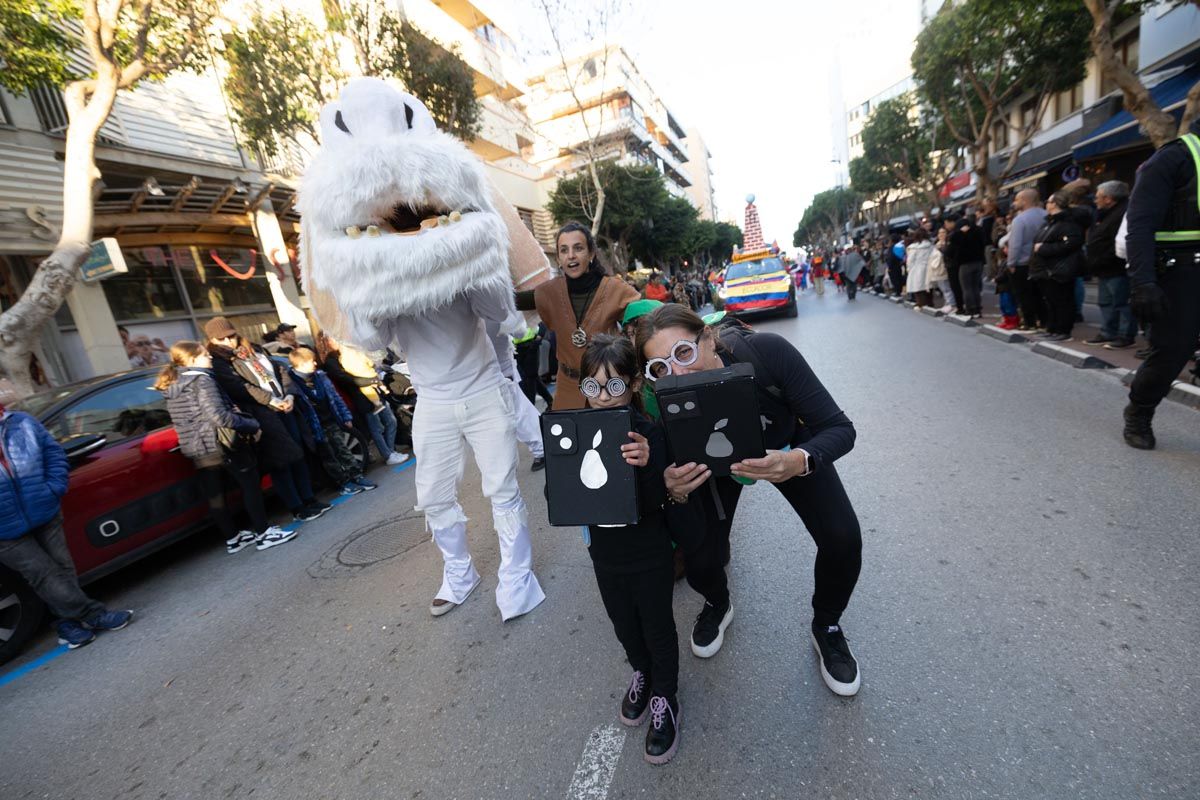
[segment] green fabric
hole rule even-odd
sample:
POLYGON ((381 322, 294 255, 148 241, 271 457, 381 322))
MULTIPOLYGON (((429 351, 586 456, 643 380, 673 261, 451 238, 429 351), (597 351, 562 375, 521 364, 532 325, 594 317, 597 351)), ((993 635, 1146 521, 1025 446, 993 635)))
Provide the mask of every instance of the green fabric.
POLYGON ((643 384, 642 391, 642 403, 646 414, 653 420, 659 420, 661 415, 660 411, 654 391, 648 382, 643 384))
POLYGON ((718 323, 726 317, 726 311, 717 311, 703 316, 702 319, 705 324, 710 326, 718 323))
POLYGON ((648 299, 639 299, 629 303, 626 307, 622 321, 622 325, 626 325, 640 317, 645 315, 664 305, 661 301, 648 299))

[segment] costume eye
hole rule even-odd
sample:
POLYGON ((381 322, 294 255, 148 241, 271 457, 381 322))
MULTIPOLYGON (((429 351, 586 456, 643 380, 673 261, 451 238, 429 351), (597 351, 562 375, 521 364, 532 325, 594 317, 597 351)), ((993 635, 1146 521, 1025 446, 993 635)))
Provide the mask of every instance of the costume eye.
POLYGON ((601 384, 594 377, 588 377, 582 381, 580 385, 581 393, 586 397, 593 399, 598 398, 601 390, 601 384))
POLYGON ((349 135, 353 135, 345 123, 340 110, 338 110, 335 115, 334 122, 335 126, 349 135))
POLYGON ((414 111, 411 106, 404 102, 405 115, 407 127, 411 130, 413 127, 414 111))
POLYGON ((622 396, 626 390, 626 384, 621 378, 612 378, 607 383, 606 387, 609 395, 614 398, 622 396))

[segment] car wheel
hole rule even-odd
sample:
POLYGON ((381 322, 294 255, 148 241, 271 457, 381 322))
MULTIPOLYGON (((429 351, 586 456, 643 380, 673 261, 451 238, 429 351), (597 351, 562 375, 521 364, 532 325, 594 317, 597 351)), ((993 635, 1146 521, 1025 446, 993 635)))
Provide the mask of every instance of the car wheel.
POLYGON ((360 432, 353 427, 350 432, 351 434, 347 441, 348 448, 351 453, 358 462, 364 474, 370 463, 370 455, 369 440, 360 432))
POLYGON ((789 318, 796 318, 798 315, 797 301, 795 293, 793 289, 789 295, 789 301, 785 311, 786 316, 789 318))
POLYGON ((45 605, 33 590, 16 574, 8 570, 0 569, 0 665, 15 657, 39 626, 44 616, 45 605))

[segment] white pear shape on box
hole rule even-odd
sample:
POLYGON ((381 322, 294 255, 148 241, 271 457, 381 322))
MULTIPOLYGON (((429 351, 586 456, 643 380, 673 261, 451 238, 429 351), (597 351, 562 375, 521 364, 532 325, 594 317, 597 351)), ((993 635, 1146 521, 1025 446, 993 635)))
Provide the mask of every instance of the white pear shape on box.
POLYGON ((725 435, 720 432, 728 423, 728 419, 726 418, 718 421, 714 426, 714 430, 709 439, 706 445, 705 451, 708 456, 714 458, 726 458, 732 455, 733 451, 733 445, 725 435))
POLYGON ((602 431, 597 430, 593 441, 592 448, 586 452, 581 464, 580 479, 584 486, 593 490, 597 490, 605 486, 608 480, 608 473, 597 449, 602 441, 602 431))

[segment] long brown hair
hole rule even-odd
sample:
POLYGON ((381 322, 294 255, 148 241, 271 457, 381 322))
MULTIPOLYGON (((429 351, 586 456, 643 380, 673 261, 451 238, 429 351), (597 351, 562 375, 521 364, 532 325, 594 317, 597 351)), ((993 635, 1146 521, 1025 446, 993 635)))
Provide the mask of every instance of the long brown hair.
POLYGON ((668 303, 643 316, 638 318, 635 336, 635 345, 639 366, 639 375, 646 362, 645 348, 651 338, 661 330, 672 328, 684 328, 699 341, 707 329, 706 323, 691 309, 680 304, 668 303))
POLYGON ((190 362, 198 356, 208 352, 204 345, 192 340, 180 340, 173 344, 169 350, 171 362, 161 370, 154 385, 155 390, 164 391, 178 380, 180 368, 187 368, 190 362))

